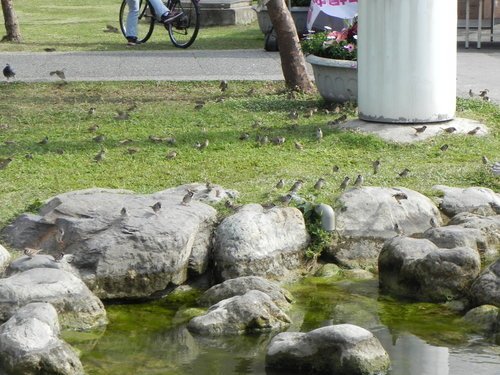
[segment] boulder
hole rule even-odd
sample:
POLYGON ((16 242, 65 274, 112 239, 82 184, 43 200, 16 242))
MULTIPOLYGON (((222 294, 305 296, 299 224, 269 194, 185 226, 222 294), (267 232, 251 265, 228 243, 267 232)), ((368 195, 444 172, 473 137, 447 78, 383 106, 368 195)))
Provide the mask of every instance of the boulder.
POLYGON ((485 216, 495 215, 496 214, 492 204, 500 206, 500 195, 496 193, 492 190, 487 188, 478 187, 462 188, 450 187, 442 185, 437 185, 432 188, 444 194, 440 201, 440 208, 448 217, 452 217, 460 213, 465 212, 473 213, 485 216))
POLYGON ((234 335, 238 334, 258 332, 265 332, 282 329, 286 328, 291 322, 289 317, 277 306, 267 294, 257 290, 251 290, 245 294, 236 296, 223 300, 216 304, 210 307, 206 314, 192 319, 187 326, 188 330, 193 333, 208 336, 234 335))
POLYGON ((238 191, 228 190, 219 185, 213 184, 208 182, 205 184, 195 183, 183 185, 167 189, 152 195, 153 198, 160 200, 167 199, 176 195, 178 201, 182 200, 188 189, 194 192, 193 199, 208 204, 215 204, 223 202, 227 200, 235 200, 239 195, 238 191))
POLYGON ((466 296, 472 283, 480 271, 480 258, 478 252, 468 247, 459 247, 451 249, 438 248, 435 244, 426 239, 418 239, 403 237, 396 237, 386 242, 380 254, 378 265, 380 287, 385 291, 400 296, 407 297, 423 301, 444 302, 455 299, 460 299, 466 296))
POLYGON ((1 244, 0 247, 0 274, 6 269, 8 265, 11 258, 10 254, 1 244))
POLYGON ((63 270, 74 274, 79 277, 78 271, 70 265, 72 255, 66 255, 60 260, 56 261, 53 256, 44 254, 38 254, 31 258, 27 256, 22 256, 12 261, 9 265, 5 270, 4 275, 6 277, 32 269, 39 268, 50 268, 63 270))
POLYGON ((470 290, 470 297, 471 301, 474 306, 487 305, 493 305, 500 308, 500 259, 497 260, 484 269, 473 283, 470 290))
POLYGON ((199 299, 199 303, 204 306, 211 306, 225 299, 244 294, 251 290, 258 290, 268 295, 275 304, 282 309, 288 309, 293 299, 290 293, 277 284, 257 276, 246 276, 227 280, 220 284, 218 284, 205 291, 199 299))
POLYGON ((500 251, 500 215, 488 216, 482 216, 466 212, 455 215, 449 222, 448 225, 456 225, 467 228, 479 229, 485 238, 489 248, 493 248, 496 249, 497 255, 500 251))
POLYGON ((150 195, 136 195, 122 190, 90 189, 62 194, 50 200, 41 208, 39 216, 23 215, 4 230, 4 236, 9 243, 20 248, 28 246, 44 249, 44 253, 53 255, 62 251, 72 255, 71 265, 94 293, 104 299, 126 299, 143 298, 159 294, 172 284, 179 285, 187 280, 188 270, 194 275, 204 273, 208 266, 211 237, 216 221, 216 209, 194 200, 187 204, 180 204, 186 191, 160 192, 150 195), (151 206, 161 203, 161 208, 155 211, 151 206))
POLYGON ((431 227, 431 220, 438 225, 442 223, 439 211, 432 201, 420 193, 403 188, 364 187, 350 189, 341 195, 336 209, 336 229, 338 236, 333 245, 325 252, 325 256, 331 258, 337 263, 348 268, 376 268, 378 256, 386 240, 402 232, 408 235, 419 234, 431 227), (401 200, 398 195, 408 197, 401 200))
POLYGON ((495 306, 489 305, 483 305, 472 309, 467 312, 463 318, 465 322, 471 325, 478 331, 487 334, 491 334, 495 333, 497 319, 499 315, 500 308, 495 306))
POLYGON ((316 329, 307 333, 293 332, 286 332, 276 335, 269 344, 266 354, 266 367, 274 370, 307 373, 353 375, 386 374, 390 366, 390 360, 388 355, 377 338, 372 333, 365 329, 351 324, 340 324, 316 329))
POLYGON ((304 261, 304 251, 309 243, 309 236, 306 230, 303 215, 298 209, 290 207, 285 208, 277 207, 265 210, 260 204, 250 204, 242 207, 234 214, 224 219, 217 229, 215 236, 214 253, 217 275, 220 279, 225 280, 242 276, 260 276, 272 279, 294 276, 304 261))
POLYGON ((19 309, 0 329, 0 373, 8 375, 22 374, 27 375, 45 374, 58 375, 77 375, 85 373, 77 354, 68 344, 59 338, 60 330, 57 313, 54 307, 48 303, 31 303, 19 309))
POLYGON ((5 321, 15 314, 18 309, 32 302, 44 302, 51 303, 59 314, 61 324, 64 328, 75 329, 89 329, 102 326, 107 323, 106 312, 102 303, 86 286, 81 280, 72 274, 58 269, 46 268, 37 268, 28 270, 0 280, 0 321, 5 321))
POLYGON ((469 247, 479 252, 482 260, 489 261, 497 257, 498 253, 495 242, 491 245, 488 238, 480 229, 474 228, 468 228, 458 225, 450 225, 442 227, 428 229, 424 234, 424 237, 428 239, 436 245, 441 248, 469 247))

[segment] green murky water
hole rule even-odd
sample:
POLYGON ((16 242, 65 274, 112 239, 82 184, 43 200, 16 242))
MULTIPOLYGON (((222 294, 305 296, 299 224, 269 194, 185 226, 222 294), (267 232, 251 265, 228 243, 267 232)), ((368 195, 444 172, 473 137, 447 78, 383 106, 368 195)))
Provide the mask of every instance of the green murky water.
MULTIPOLYGON (((375 334, 390 355, 392 364, 391 375, 467 375, 471 374, 500 375, 500 348, 473 334, 469 328, 460 321, 460 316, 440 305, 425 303, 403 302, 378 294, 378 284, 376 280, 362 281, 336 281, 332 279, 309 278, 288 287, 296 299, 293 309, 288 313, 294 323, 288 330, 305 332, 328 324, 351 323, 366 328, 375 334)), ((110 375, 141 374, 155 375, 244 374, 267 374, 264 364, 265 348, 274 334, 220 338, 213 339, 191 335, 184 326, 196 312, 195 296, 191 295, 181 300, 168 300, 146 304, 106 306, 110 322, 104 333, 97 334, 65 332, 64 338, 75 347, 82 351, 82 361, 88 374, 110 375)))

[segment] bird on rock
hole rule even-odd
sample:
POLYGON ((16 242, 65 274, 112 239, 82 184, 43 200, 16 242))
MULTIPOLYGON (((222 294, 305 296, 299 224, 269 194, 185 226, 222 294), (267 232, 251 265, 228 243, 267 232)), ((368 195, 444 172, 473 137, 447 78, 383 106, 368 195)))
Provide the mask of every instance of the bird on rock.
POLYGON ((150 206, 155 214, 156 214, 160 211, 162 206, 161 202, 157 201, 159 202, 157 202, 151 206, 150 206))
POLYGON ((340 186, 341 191, 342 190, 345 190, 349 183, 350 179, 347 175, 342 182, 340 186))
POLYGON ((194 194, 194 191, 190 190, 188 190, 186 194, 183 198, 181 204, 184 205, 189 205, 189 204, 191 201, 194 194))
POLYGON ((25 248, 24 249, 24 255, 29 256, 27 257, 32 258, 40 252, 43 250, 41 249, 36 249, 28 247, 27 247, 25 248))

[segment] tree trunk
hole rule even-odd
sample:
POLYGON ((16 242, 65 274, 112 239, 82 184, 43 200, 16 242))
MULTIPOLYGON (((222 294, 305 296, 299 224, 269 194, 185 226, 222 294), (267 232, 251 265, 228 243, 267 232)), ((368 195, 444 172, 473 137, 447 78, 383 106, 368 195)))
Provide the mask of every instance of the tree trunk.
POLYGON ((7 34, 0 41, 8 41, 17 43, 21 43, 21 35, 19 25, 16 14, 14 10, 13 4, 13 0, 1 0, 1 3, 4 17, 5 27, 7 34))
POLYGON ((299 39, 292 16, 286 5, 284 0, 268 0, 265 4, 267 7, 269 15, 277 36, 282 69, 286 84, 291 89, 307 92, 312 90, 313 86, 312 82, 307 74, 305 58, 300 47, 299 39))

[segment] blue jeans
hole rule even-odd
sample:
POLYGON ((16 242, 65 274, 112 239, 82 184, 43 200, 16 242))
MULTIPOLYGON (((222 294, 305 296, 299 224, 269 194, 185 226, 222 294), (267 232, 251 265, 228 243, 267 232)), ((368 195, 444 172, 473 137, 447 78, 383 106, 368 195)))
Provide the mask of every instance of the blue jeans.
MULTIPOLYGON (((137 27, 139 12, 139 6, 140 0, 127 0, 129 11, 127 18, 126 27, 126 37, 137 37, 137 27)), ((161 0, 149 0, 149 1, 154 9, 155 15, 159 18, 164 14, 169 12, 169 9, 165 6, 161 0)))

